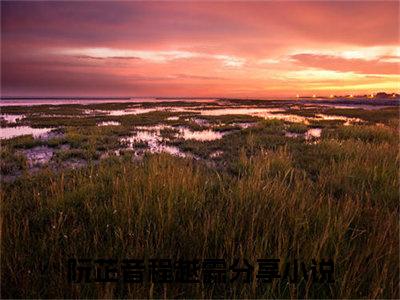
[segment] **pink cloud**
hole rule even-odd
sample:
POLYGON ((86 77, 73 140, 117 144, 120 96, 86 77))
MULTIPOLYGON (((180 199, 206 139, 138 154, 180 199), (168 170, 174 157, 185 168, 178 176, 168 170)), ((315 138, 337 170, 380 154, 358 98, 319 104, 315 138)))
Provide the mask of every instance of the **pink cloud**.
MULTIPOLYGON (((349 59, 337 56, 326 55, 310 54, 297 54, 290 57, 296 62, 296 63, 306 67, 318 68, 321 69, 338 71, 345 72, 351 72, 363 74, 399 74, 399 67, 398 63, 382 61, 380 58, 371 60, 361 59, 349 59)), ((383 60, 386 57, 382 57, 383 60)))

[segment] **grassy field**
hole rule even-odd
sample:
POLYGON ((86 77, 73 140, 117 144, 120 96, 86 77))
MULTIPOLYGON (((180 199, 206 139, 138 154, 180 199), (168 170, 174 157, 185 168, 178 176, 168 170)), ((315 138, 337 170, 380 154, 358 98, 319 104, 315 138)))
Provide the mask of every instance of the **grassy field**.
MULTIPOLYGON (((1 183, 1 293, 3 298, 230 298, 399 298, 399 141, 397 116, 392 110, 384 117, 385 110, 362 113, 347 109, 343 114, 364 118, 369 122, 358 125, 343 126, 341 122, 325 122, 321 139, 315 142, 285 136, 285 132, 304 133, 308 126, 277 121, 260 121, 253 127, 234 131, 222 139, 208 142, 177 140, 170 142, 205 159, 196 160, 163 154, 146 154, 142 160, 135 159, 130 151, 98 161, 95 151, 119 148, 118 137, 125 135, 131 125, 140 125, 148 119, 129 116, 117 117, 123 125, 100 128, 91 126, 97 120, 65 127, 63 139, 41 142, 55 148, 67 143, 71 148, 58 154, 59 159, 66 159, 63 155, 80 155, 89 162, 86 166, 75 170, 44 168, 33 174, 27 171, 26 162, 15 150, 37 146, 32 138, 15 138, 5 143, 1 153, 3 174, 19 168, 21 175, 14 181, 1 183), (312 283, 302 278, 296 284, 285 281, 217 284, 132 284, 110 283, 69 284, 67 280, 67 259, 74 258, 169 258, 173 260, 186 259, 225 258, 229 263, 235 258, 245 258, 254 263, 261 258, 279 258, 280 273, 284 272, 285 264, 295 258, 303 262, 332 258, 335 263, 335 283, 312 283), (215 150, 223 150, 222 156, 211 161, 208 156, 215 150), (387 124, 381 127, 373 123, 378 121, 387 124)), ((167 113, 155 112, 154 119, 168 117, 167 113)), ((237 119, 220 117, 228 126, 237 119)), ((219 118, 207 118, 212 123, 219 118)))

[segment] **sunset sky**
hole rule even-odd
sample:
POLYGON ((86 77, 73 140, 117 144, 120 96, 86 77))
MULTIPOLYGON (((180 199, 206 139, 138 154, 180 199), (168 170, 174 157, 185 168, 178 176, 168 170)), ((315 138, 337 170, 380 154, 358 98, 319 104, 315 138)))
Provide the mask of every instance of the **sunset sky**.
POLYGON ((399 66, 400 59, 399 36, 399 2, 345 2, 341 1, 291 2, 101 2, 19 2, 1 2, 1 73, 2 96, 126 96, 257 97, 264 98, 278 96, 375 93, 379 91, 398 92, 400 79, 399 66))

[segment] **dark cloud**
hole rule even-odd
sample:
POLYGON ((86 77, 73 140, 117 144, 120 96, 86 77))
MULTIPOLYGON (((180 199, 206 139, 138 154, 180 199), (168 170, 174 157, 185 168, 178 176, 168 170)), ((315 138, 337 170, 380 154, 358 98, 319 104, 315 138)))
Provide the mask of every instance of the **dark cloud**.
POLYGON ((142 59, 140 57, 130 56, 119 56, 101 57, 97 57, 86 55, 76 55, 75 58, 82 59, 86 59, 103 60, 110 59, 127 60, 138 60, 142 59))

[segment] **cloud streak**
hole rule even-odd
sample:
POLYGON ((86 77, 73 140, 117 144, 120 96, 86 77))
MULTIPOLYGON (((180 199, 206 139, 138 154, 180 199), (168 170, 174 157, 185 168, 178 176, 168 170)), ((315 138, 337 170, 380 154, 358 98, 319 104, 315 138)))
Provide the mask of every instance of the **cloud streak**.
POLYGON ((58 49, 49 52, 55 55, 67 55, 79 58, 98 59, 110 59, 114 58, 123 59, 140 59, 155 63, 165 63, 171 61, 183 59, 201 58, 202 59, 214 59, 219 60, 227 67, 239 67, 243 66, 246 60, 244 58, 223 54, 213 54, 175 50, 160 50, 162 51, 144 50, 118 49, 105 48, 84 48, 80 49, 58 49))
POLYGON ((389 62, 383 57, 378 58, 369 60, 365 59, 351 58, 345 58, 337 56, 325 55, 310 54, 304 53, 306 54, 297 54, 290 57, 298 64, 302 66, 316 68, 321 69, 338 71, 343 72, 352 72, 362 74, 399 74, 399 64, 396 62, 389 62))

